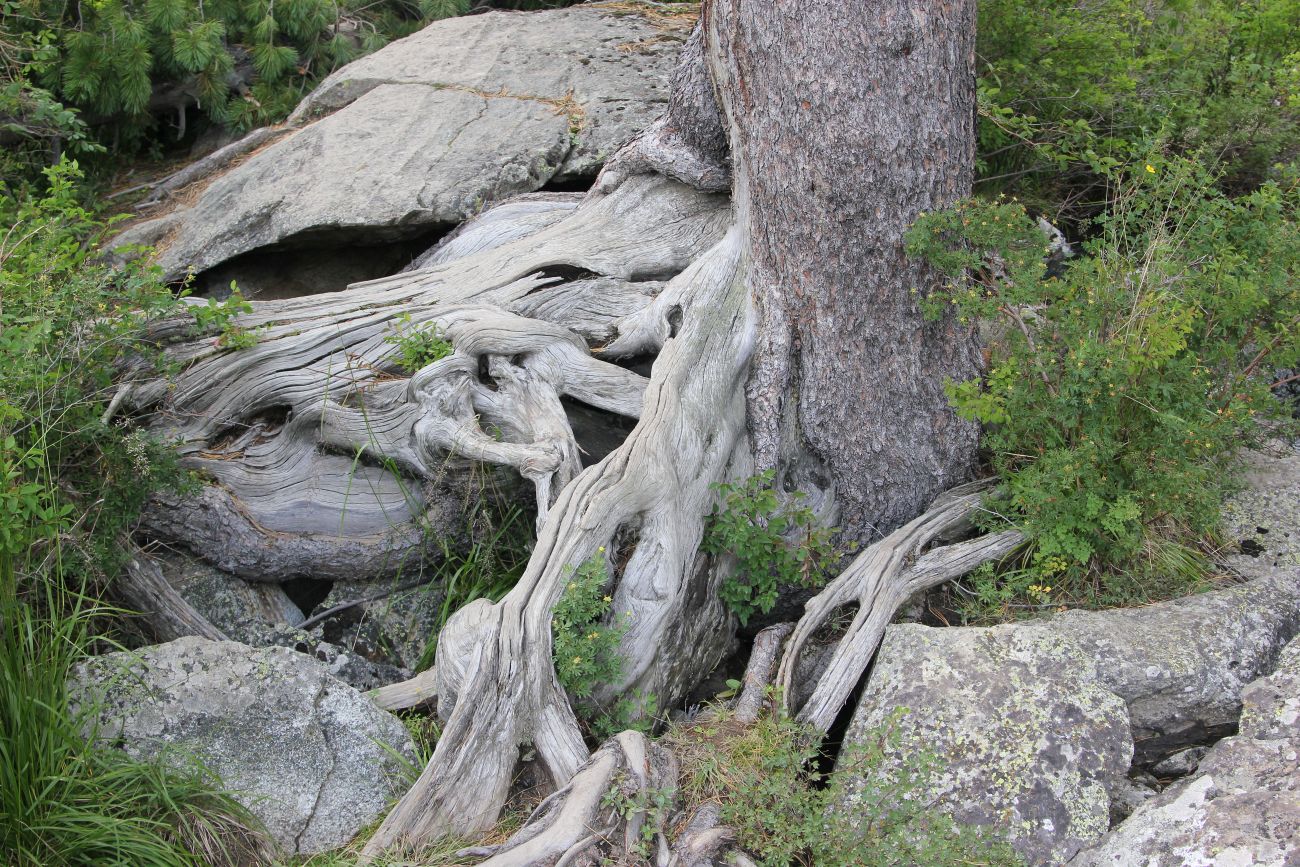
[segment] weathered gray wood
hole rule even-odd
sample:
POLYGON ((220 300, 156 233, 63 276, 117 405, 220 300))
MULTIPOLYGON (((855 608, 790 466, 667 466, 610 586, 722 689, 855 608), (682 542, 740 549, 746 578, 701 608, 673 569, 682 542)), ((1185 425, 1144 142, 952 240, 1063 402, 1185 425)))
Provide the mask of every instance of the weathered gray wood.
POLYGON ((755 637, 742 683, 742 691, 737 699, 733 719, 747 726, 757 721, 763 708, 767 704, 769 697, 768 689, 772 682, 774 669, 779 658, 782 645, 793 630, 795 624, 783 623, 765 628, 755 637))
MULTIPOLYGON (((169 389, 138 383, 123 401, 136 412, 153 411, 155 432, 178 442, 183 464, 218 481, 198 498, 160 499, 144 518, 149 533, 184 544, 219 566, 251 580, 280 580, 297 575, 357 578, 416 572, 438 554, 437 539, 455 533, 461 490, 485 463, 511 468, 534 483, 541 516, 580 467, 577 446, 559 400, 564 396, 624 416, 638 416, 646 379, 610 362, 618 353, 592 354, 583 334, 614 334, 619 320, 642 310, 651 300, 636 288, 646 275, 676 274, 718 239, 727 218, 725 199, 646 175, 532 233, 429 268, 355 286, 339 295, 257 304, 239 325, 258 334, 258 345, 239 352, 225 351, 211 339, 179 343, 169 351, 185 368, 169 389), (454 345, 453 354, 404 380, 392 362, 395 329, 438 327, 454 345), (600 276, 571 281, 566 293, 544 272, 557 266, 600 276), (485 366, 492 381, 479 380, 485 366)), ((177 325, 161 323, 159 337, 178 333, 177 325)))
MULTIPOLYGON (((186 367, 169 393, 143 383, 128 396, 136 410, 153 409, 159 431, 181 438, 184 461, 219 480, 206 501, 208 526, 241 526, 238 558, 252 558, 258 540, 279 552, 259 565, 277 574, 315 564, 335 544, 355 569, 367 551, 420 552, 411 535, 438 507, 431 483, 485 464, 506 467, 532 482, 539 506, 540 538, 522 579, 500 603, 475 602, 455 614, 440 635, 432 691, 446 724, 429 766, 368 843, 366 856, 445 835, 482 833, 497 819, 525 743, 558 787, 571 787, 530 825, 537 833, 492 856, 501 864, 577 859, 607 827, 591 813, 615 768, 642 769, 637 746, 625 737, 591 760, 551 660, 550 619, 573 567, 604 554, 615 611, 627 618, 624 677, 596 693, 599 702, 638 688, 672 701, 718 660, 733 626, 716 593, 724 568, 697 553, 717 483, 774 465, 791 486, 812 491, 822 519, 830 521, 837 502, 851 538, 871 539, 902 523, 970 471, 975 431, 948 410, 941 381, 974 372, 973 339, 950 320, 924 323, 908 290, 932 288, 936 275, 902 255, 901 232, 920 210, 948 203, 969 190, 973 111, 972 0, 939 5, 893 0, 868 8, 841 0, 715 0, 687 52, 667 117, 610 164, 594 190, 572 211, 485 219, 425 268, 354 286, 339 295, 260 304, 240 324, 260 330, 259 346, 232 354, 209 342, 184 343, 172 352, 186 367), (638 420, 626 442, 597 465, 581 471, 561 397, 638 420), (453 342, 453 353, 408 377, 397 375, 388 339, 400 315, 409 327, 436 325, 453 342), (658 352, 649 381, 609 362, 658 352), (734 174, 734 207, 713 191, 734 174), (637 284, 668 279, 642 302, 637 284)), ((777 682, 788 687, 787 664, 814 628, 847 600, 862 606, 801 717, 824 729, 862 673, 884 623, 908 592, 1014 544, 1010 534, 927 553, 924 548, 966 519, 976 494, 945 502, 866 552, 816 600, 793 634, 777 682)), ((196 547, 233 559, 230 543, 209 532, 196 547)), ((179 536, 193 513, 168 525, 179 536)))
POLYGON ((387 685, 373 690, 368 694, 380 708, 391 711, 413 708, 432 702, 437 696, 437 673, 433 667, 405 681, 387 685))
POLYGON ((417 843, 449 832, 479 834, 496 821, 522 741, 529 740, 557 785, 569 780, 588 755, 569 704, 555 677, 551 658, 550 615, 572 568, 611 544, 622 528, 636 531, 636 543, 612 591, 614 610, 629 613, 631 626, 619 650, 629 662, 623 678, 609 692, 640 688, 664 697, 677 695, 721 654, 728 618, 715 593, 718 576, 695 568, 695 555, 713 496, 710 484, 736 465, 737 446, 743 448, 743 381, 750 333, 749 306, 736 272, 741 243, 734 232, 669 284, 664 294, 681 291, 682 329, 664 345, 646 393, 640 422, 620 449, 569 483, 550 512, 528 568, 516 586, 499 604, 475 603, 456 613, 438 640, 439 712, 449 717, 431 762, 366 847, 371 856, 401 843, 417 843))
POLYGON ((862 678, 896 610, 913 594, 961 576, 985 561, 1001 558, 1023 543, 1025 537, 1015 529, 927 551, 926 547, 957 527, 968 524, 971 515, 979 506, 982 494, 977 491, 941 497, 931 509, 860 553, 846 570, 809 601, 786 646, 776 683, 788 703, 800 653, 809 640, 838 610, 853 602, 859 606, 812 693, 801 708, 789 708, 799 721, 826 733, 862 678))
POLYGON ((197 611, 167 582, 158 563, 142 551, 134 549, 128 558, 124 569, 113 586, 124 602, 132 609, 140 613, 157 639, 164 642, 191 635, 221 641, 228 637, 197 611))

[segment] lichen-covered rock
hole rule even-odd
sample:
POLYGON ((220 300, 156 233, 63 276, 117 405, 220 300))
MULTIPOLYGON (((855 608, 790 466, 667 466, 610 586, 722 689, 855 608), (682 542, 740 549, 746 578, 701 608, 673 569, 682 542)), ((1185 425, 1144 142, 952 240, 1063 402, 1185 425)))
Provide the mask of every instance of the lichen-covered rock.
POLYGON ((374 662, 394 665, 414 670, 431 643, 435 641, 445 592, 438 582, 412 587, 398 578, 378 581, 336 581, 319 608, 323 610, 351 602, 358 602, 325 620, 320 627, 321 636, 327 641, 374 662))
POLYGON ((1300 445, 1279 443, 1268 453, 1251 451, 1243 454, 1245 487, 1228 499, 1223 508, 1223 530, 1228 539, 1236 543, 1245 556, 1255 561, 1240 564, 1253 574, 1255 569, 1294 571, 1300 570, 1300 445))
POLYGON ((294 626, 304 621, 304 614, 289 598, 279 584, 269 583, 253 584, 183 553, 161 552, 155 555, 165 579, 190 605, 227 636, 237 641, 256 645, 267 627, 283 624, 294 626))
POLYGON ((1286 647, 1276 672, 1249 685, 1243 692, 1240 734, 1217 743, 1200 763, 1196 774, 1175 784, 1141 806, 1100 845, 1079 855, 1071 864, 1080 867, 1127 865, 1146 867, 1181 867, 1185 865, 1250 865, 1290 867, 1300 863, 1300 641, 1294 641, 1286 647))
POLYGON ((1016 625, 1017 629, 1070 637, 1095 662, 1100 682, 1127 702, 1139 765, 1155 761, 1172 752, 1228 734, 1234 728, 1241 709, 1240 694, 1246 684, 1273 669, 1281 649, 1300 631, 1300 570, 1275 570, 1267 576, 1236 586, 1133 609, 1096 612, 1072 611, 1044 620, 1016 625))
POLYGON ((313 853, 341 846, 380 814, 388 802, 404 788, 401 765, 382 745, 413 759, 413 742, 401 722, 349 686, 331 676, 319 662, 286 648, 254 649, 238 643, 184 638, 166 644, 96 658, 76 671, 71 686, 79 701, 97 705, 98 736, 137 756, 154 756, 171 747, 198 756, 259 819, 288 853, 313 853))
MULTIPOLYGON (((844 743, 849 747, 886 722, 900 706, 908 711, 896 724, 897 740, 889 749, 894 761, 903 762, 907 756, 925 752, 935 757, 937 770, 915 795, 965 824, 991 826, 1033 864, 1059 864, 1104 836, 1110 823, 1110 787, 1126 773, 1133 752, 1124 702, 1099 684, 1093 663, 1074 643, 1046 632, 1026 632, 1013 626, 984 629, 938 629, 912 624, 890 626, 844 743)), ((852 795, 837 809, 854 810, 852 795)))
POLYGON ((330 674, 361 692, 365 692, 410 678, 413 674, 412 669, 393 664, 383 658, 364 654, 361 648, 348 644, 337 644, 324 639, 322 625, 318 624, 307 630, 282 624, 251 633, 254 640, 248 642, 260 646, 275 646, 286 647, 310 657, 322 663, 330 674))
POLYGON ((492 201, 535 190, 554 179, 594 174, 605 157, 662 112, 680 40, 640 15, 582 8, 525 14, 498 12, 441 21, 334 72, 303 102, 276 139, 235 164, 193 196, 193 203, 125 231, 114 243, 157 245, 158 263, 169 281, 207 270, 240 255, 271 246, 321 244, 344 235, 369 243, 400 240, 461 222, 492 201))

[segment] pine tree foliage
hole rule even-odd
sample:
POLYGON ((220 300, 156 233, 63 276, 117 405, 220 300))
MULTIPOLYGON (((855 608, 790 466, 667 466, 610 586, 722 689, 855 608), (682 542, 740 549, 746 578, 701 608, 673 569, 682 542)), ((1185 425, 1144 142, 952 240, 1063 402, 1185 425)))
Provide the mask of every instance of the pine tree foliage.
POLYGON ((12 40, 46 46, 42 62, 26 64, 27 86, 78 110, 96 125, 109 121, 115 139, 139 137, 159 117, 166 119, 195 102, 212 121, 240 131, 284 117, 313 84, 334 69, 432 21, 469 12, 469 0, 191 0, 97 0, 70 5, 57 0, 3 0, 12 40))

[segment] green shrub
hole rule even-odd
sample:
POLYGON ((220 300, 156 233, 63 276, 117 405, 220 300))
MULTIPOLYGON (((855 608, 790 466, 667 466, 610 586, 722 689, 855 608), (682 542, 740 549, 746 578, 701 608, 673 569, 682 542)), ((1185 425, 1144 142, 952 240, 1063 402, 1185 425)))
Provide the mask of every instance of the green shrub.
POLYGON ((253 312, 252 306, 244 298, 234 281, 230 281, 230 295, 224 300, 220 301, 209 296, 204 303, 191 306, 197 328, 200 333, 215 333, 217 345, 232 350, 250 348, 256 344, 258 339, 256 333, 240 326, 237 322, 239 315, 253 312))
POLYGON ((403 314, 394 320, 393 333, 384 338, 386 343, 393 345, 396 349, 394 361, 402 370, 413 374, 429 364, 448 356, 453 352, 453 344, 445 338, 436 323, 430 323, 420 326, 410 326, 411 318, 409 314, 403 314))
POLYGON ((113 425, 105 414, 115 377, 126 369, 147 370, 155 354, 141 338, 153 317, 177 311, 174 296, 147 271, 130 270, 114 275, 91 261, 102 226, 77 202, 75 162, 48 169, 48 193, 42 197, 0 199, 0 213, 13 228, 0 242, 0 490, 0 847, 8 864, 39 865, 247 863, 263 851, 248 814, 220 792, 217 782, 200 765, 174 756, 143 763, 83 737, 84 717, 72 712, 65 684, 69 670, 119 613, 94 601, 116 572, 122 556, 118 546, 152 488, 181 480, 165 447, 113 425))
POLYGON ((842 752, 830 777, 817 772, 816 734, 784 716, 763 715, 754 725, 738 725, 717 707, 709 716, 674 726, 664 737, 682 763, 681 793, 687 808, 710 801, 721 805, 721 822, 736 831, 738 845, 770 867, 795 864, 822 867, 856 867, 860 865, 1013 865, 1022 863, 1005 843, 959 825, 918 799, 917 794, 935 768, 933 759, 913 755, 897 766, 885 760, 894 746, 896 717, 889 725, 865 734, 861 745, 842 752), (863 781, 865 788, 850 792, 850 778, 863 781))
POLYGON ((0 242, 0 404, 0 504, 0 556, 10 556, 12 569, 34 575, 49 564, 35 550, 50 552, 61 539, 62 569, 76 567, 90 578, 110 574, 115 569, 118 537, 131 526, 147 494, 157 486, 182 481, 170 451, 144 434, 115 426, 104 412, 115 390, 115 378, 128 368, 144 374, 158 355, 142 338, 150 321, 178 310, 174 295, 147 270, 136 268, 114 273, 92 261, 103 226, 79 203, 76 184, 80 176, 76 163, 65 162, 47 171, 48 191, 41 197, 0 198, 0 217, 13 228, 0 242))
POLYGON ((953 304, 964 323, 998 323, 985 378, 948 385, 949 397, 961 416, 985 423, 985 444, 1003 484, 987 502, 989 526, 1008 519, 1026 531, 1032 545, 1016 570, 985 570, 976 577, 977 603, 986 609, 1008 603, 1105 605, 1138 602, 1187 591, 1201 571, 1194 543, 1215 527, 1235 450, 1258 442, 1267 433, 1260 423, 1286 415, 1270 394, 1270 370, 1294 366, 1300 357, 1300 241, 1296 227, 1297 188, 1267 183, 1248 195, 1232 199, 1215 185, 1217 178, 1194 159, 1154 155, 1110 176, 1116 193, 1085 251, 1060 277, 1044 278, 1044 238, 1016 201, 967 201, 948 211, 921 216, 907 238, 910 252, 927 257, 952 277, 945 291, 921 301, 931 313, 953 304))
POLYGON ((721 484, 715 486, 723 501, 710 517, 701 548, 707 553, 733 556, 737 562, 737 570, 720 587, 720 597, 745 625, 754 613, 767 613, 775 604, 782 586, 817 587, 824 581, 824 573, 831 560, 830 531, 816 527, 813 512, 798 505, 804 495, 797 491, 788 502, 782 503, 773 487, 774 472, 770 471, 749 478, 739 485, 721 484))
POLYGON ((606 595, 609 579, 604 546, 599 551, 571 572, 569 581, 552 614, 553 658, 558 679, 569 694, 579 699, 588 698, 598 686, 615 683, 622 675, 624 664, 619 645, 626 628, 620 619, 608 624, 603 623, 612 606, 612 596, 606 595))
POLYGON ((990 0, 980 3, 977 42, 980 119, 978 138, 979 187, 983 193, 1014 192, 1040 209, 1074 221, 1097 215, 1106 200, 1107 167, 1127 163, 1141 153, 1145 139, 1160 132, 1173 153, 1209 152, 1221 156, 1225 169, 1219 184, 1230 191, 1245 192, 1277 173, 1273 165, 1294 159, 1300 151, 1300 101, 1296 100, 1296 72, 1300 49, 1300 8, 1291 0, 1164 0, 1154 3, 1114 0, 1080 3, 1069 0, 990 0))
POLYGON ((252 816, 220 790, 219 783, 198 761, 168 754, 151 761, 134 760, 119 750, 94 743, 83 735, 91 708, 73 712, 65 682, 71 669, 86 654, 95 620, 109 613, 82 594, 63 589, 56 574, 20 598, 11 554, 0 556, 0 850, 6 863, 24 867, 120 864, 159 866, 264 863, 270 852, 252 816))
POLYGON ((468 0, 285 0, 270 3, 253 0, 143 0, 99 0, 93 3, 69 4, 52 0, 2 0, 6 21, 12 23, 10 38, 22 57, 8 76, 22 83, 21 100, 16 89, 10 101, 25 106, 22 125, 32 135, 43 134, 48 126, 85 133, 76 119, 62 116, 68 105, 111 125, 115 146, 141 137, 152 123, 151 112, 167 106, 176 111, 192 99, 213 122, 241 131, 285 117, 312 86, 332 70, 434 20, 468 12, 468 0))

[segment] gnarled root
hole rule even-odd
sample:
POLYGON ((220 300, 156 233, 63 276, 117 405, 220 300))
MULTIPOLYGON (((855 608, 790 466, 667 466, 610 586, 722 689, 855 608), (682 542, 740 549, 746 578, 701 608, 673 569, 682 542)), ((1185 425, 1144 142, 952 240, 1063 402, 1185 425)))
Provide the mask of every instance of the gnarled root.
POLYGON ((717 575, 696 568, 696 553, 712 498, 710 485, 735 465, 743 468, 743 378, 749 351, 750 313, 739 266, 740 238, 732 232, 665 288, 679 299, 681 329, 664 344, 645 395, 640 422, 620 449, 570 482, 552 508, 528 568, 516 587, 498 604, 474 603, 461 610, 443 630, 438 646, 439 713, 449 718, 429 766, 373 837, 365 852, 373 855, 401 842, 417 843, 445 833, 482 833, 495 821, 504 802, 521 743, 529 740, 557 786, 565 784, 587 758, 577 721, 554 675, 549 618, 573 568, 605 547, 625 561, 611 591, 615 610, 631 614, 620 652, 629 663, 614 692, 637 688, 668 698, 681 693, 717 663, 730 622, 716 595, 717 575))
MULTIPOLYGON (((169 352, 184 368, 171 384, 146 379, 124 386, 122 404, 151 416, 154 431, 177 442, 184 465, 209 475, 216 483, 199 498, 161 500, 146 518, 145 529, 158 538, 183 542, 219 566, 253 580, 282 580, 296 575, 374 577, 417 570, 442 538, 456 531, 453 504, 485 464, 510 469, 534 484, 540 518, 580 469, 579 449, 560 400, 565 397, 625 417, 639 417, 646 378, 610 362, 623 356, 616 350, 594 354, 590 346, 617 335, 620 321, 646 308, 664 284, 655 278, 678 273, 721 238, 727 217, 725 197, 705 194, 663 178, 640 176, 583 205, 543 202, 514 219, 484 218, 442 249, 431 267, 357 285, 337 295, 258 303, 235 324, 258 337, 256 346, 231 353, 211 339, 178 343, 169 352), (450 339, 454 352, 405 378, 395 362, 395 338, 432 327, 450 339)), ((185 334, 185 321, 160 323, 157 338, 170 341, 185 334)))
POLYGON ((786 648, 776 682, 789 703, 800 654, 812 636, 841 608, 854 602, 859 606, 847 631, 839 639, 828 666, 823 670, 810 697, 801 708, 789 708, 799 721, 825 733, 864 674, 897 608, 915 593, 961 576, 986 561, 1002 558, 1024 542, 1021 532, 1010 530, 926 551, 928 545, 941 538, 954 536, 969 526, 971 517, 979 507, 981 482, 960 487, 939 497, 929 510, 860 553, 845 571, 808 602, 786 648))

